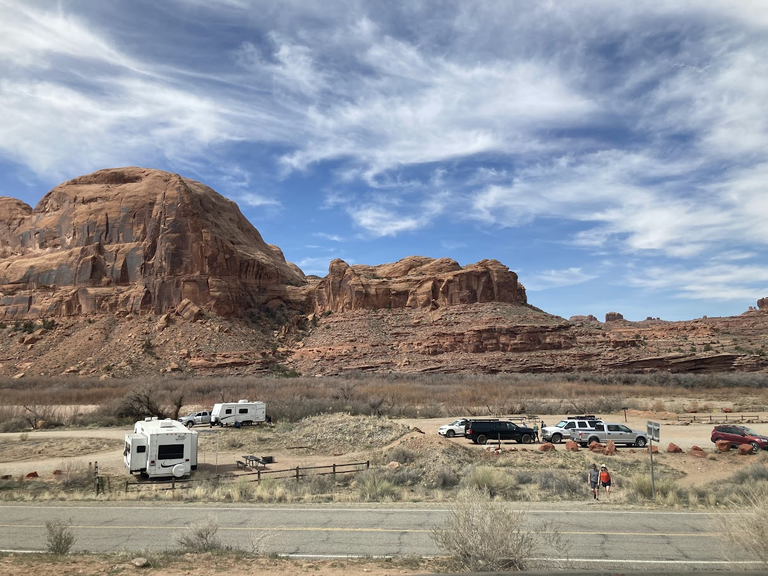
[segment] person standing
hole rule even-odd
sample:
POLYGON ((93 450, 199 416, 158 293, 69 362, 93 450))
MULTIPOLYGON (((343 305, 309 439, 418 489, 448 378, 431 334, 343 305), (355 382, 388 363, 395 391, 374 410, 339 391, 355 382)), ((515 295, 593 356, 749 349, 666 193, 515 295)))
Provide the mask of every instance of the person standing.
POLYGON ((606 495, 606 499, 609 499, 610 496, 612 479, 610 474, 605 464, 602 464, 600 472, 600 482, 604 490, 606 495))
POLYGON ((599 500, 599 489, 600 475, 598 470, 596 464, 593 463, 591 468, 588 472, 588 483, 592 492, 594 500, 599 500))
POLYGON ((534 441, 538 443, 539 441, 539 428, 537 424, 534 424, 533 428, 532 429, 533 431, 534 441))

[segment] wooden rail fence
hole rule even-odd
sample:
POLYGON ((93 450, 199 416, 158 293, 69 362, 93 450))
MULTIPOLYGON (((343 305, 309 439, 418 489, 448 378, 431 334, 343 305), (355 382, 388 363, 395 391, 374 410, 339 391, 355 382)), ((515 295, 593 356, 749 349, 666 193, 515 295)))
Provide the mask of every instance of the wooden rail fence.
MULTIPOLYGON (((259 469, 241 474, 233 474, 221 475, 217 477, 220 481, 231 482, 244 477, 256 477, 245 479, 250 482, 260 482, 262 478, 268 475, 277 479, 289 479, 299 481, 303 478, 310 475, 334 475, 358 472, 370 468, 370 461, 341 464, 334 463, 326 466, 297 467, 278 470, 259 469)), ((129 479, 125 481, 124 488, 126 492, 145 489, 160 490, 167 490, 184 489, 192 487, 199 481, 194 478, 188 478, 178 479, 174 478, 166 480, 152 480, 133 482, 129 479)), ((104 491, 104 479, 108 481, 108 477, 97 477, 96 485, 98 494, 99 486, 104 491)))

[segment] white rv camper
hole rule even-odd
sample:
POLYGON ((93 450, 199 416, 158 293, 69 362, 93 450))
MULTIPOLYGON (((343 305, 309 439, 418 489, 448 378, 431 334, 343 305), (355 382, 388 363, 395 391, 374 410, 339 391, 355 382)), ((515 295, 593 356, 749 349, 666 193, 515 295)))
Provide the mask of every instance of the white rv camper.
POLYGON ((247 400, 241 400, 236 403, 220 403, 214 404, 211 414, 211 426, 215 425, 224 426, 244 426, 262 423, 266 421, 266 406, 264 402, 250 402, 247 400))
POLYGON ((173 476, 179 478, 189 475, 191 471, 197 469, 198 445, 198 432, 188 429, 178 421, 167 419, 148 418, 143 421, 136 422, 133 433, 127 433, 125 437, 124 462, 129 473, 139 473, 146 478, 152 478, 173 476))

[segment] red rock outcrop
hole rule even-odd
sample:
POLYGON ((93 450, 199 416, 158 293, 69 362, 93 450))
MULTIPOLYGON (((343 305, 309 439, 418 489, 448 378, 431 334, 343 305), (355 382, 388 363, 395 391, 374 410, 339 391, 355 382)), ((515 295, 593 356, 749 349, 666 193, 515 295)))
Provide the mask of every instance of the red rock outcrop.
POLYGON ((579 446, 576 442, 571 440, 567 440, 565 444, 565 447, 567 451, 576 452, 580 451, 579 450, 579 446))
POLYGON ((679 446, 674 443, 670 442, 667 448, 667 452, 670 453, 681 453, 684 451, 679 446))
POLYGON ((539 446, 539 451, 543 452, 556 451, 554 444, 550 443, 544 443, 539 446))
POLYGON ((605 322, 619 321, 624 319, 623 315, 621 313, 615 312, 608 312, 605 316, 605 322))
POLYGON ((251 307, 290 300, 287 287, 305 284, 303 273, 295 266, 286 262, 280 250, 266 244, 235 204, 203 184, 163 171, 137 168, 106 169, 62 183, 47 194, 33 210, 16 199, 0 198, 0 318, 76 315, 84 313, 126 311, 149 311, 161 314, 178 306, 184 299, 218 314, 233 315, 251 307))
POLYGON ((766 297, 758 299, 757 303, 757 307, 759 310, 768 311, 768 297, 766 297))
POLYGON ((411 256, 394 263, 374 266, 360 265, 351 266, 339 258, 330 263, 328 275, 318 283, 314 290, 314 312, 343 312, 368 309, 388 309, 419 308, 436 309, 452 305, 491 302, 526 303, 525 289, 518 281, 517 274, 496 260, 483 260, 475 264, 462 267, 455 261, 447 258, 437 259, 415 256, 411 256))
POLYGON ((730 451, 731 447, 731 443, 729 441, 725 440, 717 440, 715 443, 716 447, 719 452, 726 452, 730 451))
POLYGON ((739 445, 737 450, 740 455, 749 455, 754 453, 754 449, 751 444, 743 444, 739 445))

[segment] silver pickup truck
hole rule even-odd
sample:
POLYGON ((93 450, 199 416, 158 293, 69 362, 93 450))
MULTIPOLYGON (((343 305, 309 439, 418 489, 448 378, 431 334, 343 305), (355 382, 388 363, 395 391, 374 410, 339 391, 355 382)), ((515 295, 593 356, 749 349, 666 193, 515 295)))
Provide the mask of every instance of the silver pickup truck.
POLYGON ((211 416, 209 411, 203 411, 199 412, 195 412, 178 419, 183 424, 188 428, 198 425, 206 424, 210 425, 211 421, 211 416))
POLYGON ((608 440, 612 440, 615 444, 624 444, 628 446, 645 447, 647 443, 647 436, 645 432, 634 431, 624 424, 612 423, 595 422, 591 428, 583 429, 584 428, 571 430, 571 440, 578 442, 581 446, 585 447, 594 442, 606 443, 608 440))

